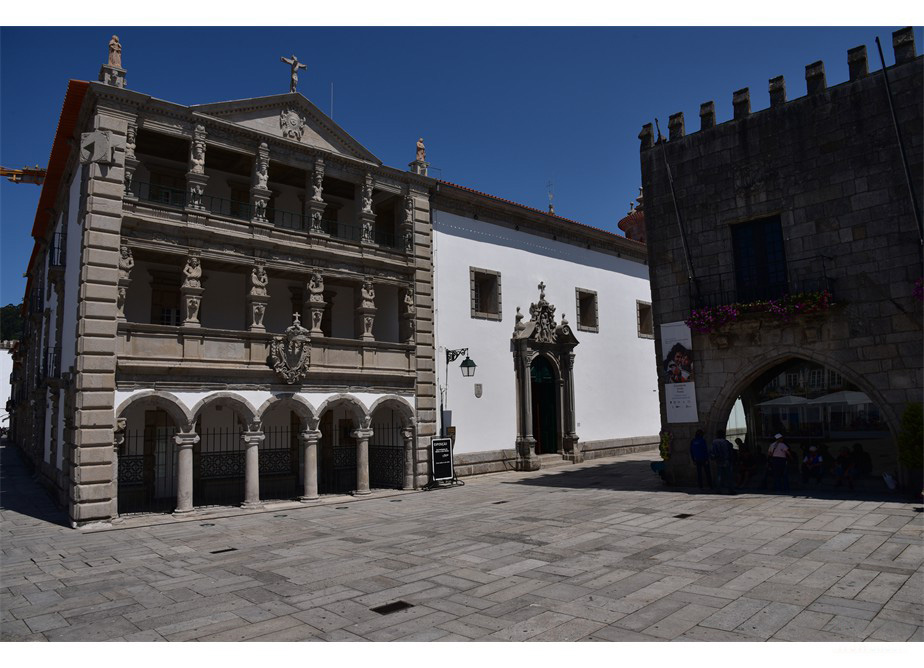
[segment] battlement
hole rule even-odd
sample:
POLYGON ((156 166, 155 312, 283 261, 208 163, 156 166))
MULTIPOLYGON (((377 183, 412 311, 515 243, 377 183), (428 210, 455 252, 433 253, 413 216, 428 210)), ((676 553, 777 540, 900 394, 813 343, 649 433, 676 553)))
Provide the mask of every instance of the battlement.
MULTIPOLYGON (((892 35, 892 43, 896 66, 912 61, 916 58, 916 50, 912 26, 895 31, 892 35)), ((828 88, 823 61, 817 61, 805 66, 806 98, 824 93, 828 88)), ((862 45, 847 50, 847 58, 849 73, 849 79, 847 83, 859 80, 869 75, 869 69, 866 46, 862 45)), ((733 115, 731 122, 742 120, 751 115, 750 93, 747 87, 734 92, 732 97, 733 115)), ((782 75, 769 79, 770 109, 776 109, 787 104, 785 79, 782 75)), ((668 127, 669 132, 668 141, 675 141, 686 137, 684 115, 682 111, 669 116, 668 127)), ((700 108, 700 132, 717 127, 714 101, 703 102, 700 108)), ((645 124, 639 135, 642 151, 652 148, 657 142, 651 124, 645 124)))

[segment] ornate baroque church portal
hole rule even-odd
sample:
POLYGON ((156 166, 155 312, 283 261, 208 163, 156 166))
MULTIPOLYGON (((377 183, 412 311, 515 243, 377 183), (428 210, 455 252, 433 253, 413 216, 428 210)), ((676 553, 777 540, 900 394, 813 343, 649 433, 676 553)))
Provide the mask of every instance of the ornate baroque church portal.
POLYGON ((518 307, 512 345, 517 386, 517 470, 537 470, 540 465, 539 454, 556 453, 573 462, 582 462, 575 426, 573 365, 575 356, 574 347, 579 344, 564 315, 559 326, 555 321, 555 307, 545 300, 545 283, 539 283, 540 300, 529 307, 531 320, 525 323, 518 307))

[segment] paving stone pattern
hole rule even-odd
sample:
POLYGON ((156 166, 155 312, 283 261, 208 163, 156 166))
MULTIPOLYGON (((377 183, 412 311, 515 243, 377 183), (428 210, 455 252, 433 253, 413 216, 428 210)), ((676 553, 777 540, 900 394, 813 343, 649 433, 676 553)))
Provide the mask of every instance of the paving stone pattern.
POLYGON ((637 453, 534 473, 505 473, 469 478, 465 486, 429 492, 377 492, 363 499, 333 498, 314 506, 281 504, 256 512, 228 509, 198 512, 179 521, 167 516, 130 517, 118 524, 73 530, 33 481, 13 447, 3 447, 2 454, 2 640, 231 641, 670 641, 919 641, 924 639, 924 516, 915 505, 882 499, 818 498, 748 494, 729 497, 663 487, 647 468, 650 454, 637 453), (384 616, 371 608, 402 600, 413 606, 384 616))

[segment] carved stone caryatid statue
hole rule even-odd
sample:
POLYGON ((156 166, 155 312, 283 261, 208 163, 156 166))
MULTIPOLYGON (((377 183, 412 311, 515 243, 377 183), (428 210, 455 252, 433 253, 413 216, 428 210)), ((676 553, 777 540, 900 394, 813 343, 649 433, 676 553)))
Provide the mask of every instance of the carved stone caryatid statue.
MULTIPOLYGON (((261 155, 257 162, 255 175, 256 187, 266 189, 268 182, 268 157, 264 159, 261 155)), ((264 142, 261 146, 265 146, 264 142)))
POLYGON ((373 211, 373 198, 374 180, 371 174, 366 174, 364 181, 361 187, 361 209, 359 215, 362 231, 361 241, 364 243, 373 243, 375 239, 375 215, 373 211))
POLYGON ((126 133, 125 146, 124 181, 124 187, 123 196, 130 199, 136 198, 132 191, 133 179, 138 163, 135 153, 137 130, 137 125, 133 122, 129 122, 126 133))
POLYGON ((303 69, 307 69, 307 65, 300 63, 294 53, 291 58, 281 57, 281 62, 284 62, 291 66, 290 87, 290 93, 295 93, 297 89, 298 79, 298 70, 303 69))
POLYGON ((372 332, 376 310, 375 303, 375 292, 373 282, 371 277, 366 277, 361 287, 359 305, 356 310, 357 324, 357 328, 360 338, 365 341, 375 340, 372 332))
POLYGON ((247 300, 251 314, 251 323, 248 328, 249 331, 265 331, 263 321, 266 305, 269 301, 268 286, 268 276, 265 267, 262 263, 258 262, 254 265, 251 274, 251 285, 247 300))
POLYGON ((134 266, 132 250, 123 244, 120 248, 120 254, 118 262, 119 276, 117 290, 117 319, 124 321, 125 317, 124 313, 124 309, 127 296, 127 291, 131 283, 130 274, 134 266))
POLYGON ((413 253, 414 241, 414 215, 415 207, 414 198, 409 194, 404 197, 404 219, 401 225, 401 233, 405 252, 409 254, 413 253))
POLYGON ((121 60, 121 56, 122 48, 118 36, 113 35, 109 43, 108 65, 111 67, 120 68, 122 67, 121 60))
POLYGON ((312 192, 312 200, 316 202, 323 202, 323 182, 325 170, 323 161, 319 160, 315 164, 315 168, 313 173, 312 192))
POLYGON ((206 129, 201 125, 197 125, 190 156, 190 160, 189 171, 194 174, 205 174, 205 157, 206 147, 204 134, 206 129))
POLYGON ((200 258, 192 254, 188 258, 183 270, 184 280, 181 290, 185 305, 185 317, 183 325, 190 327, 200 327, 198 316, 201 296, 204 291, 201 284, 202 270, 200 258))
POLYGON ((119 280, 130 280, 130 273, 134 266, 133 254, 130 248, 124 245, 120 246, 120 256, 118 261, 119 275, 119 280))
POLYGON ((314 270, 311 274, 307 285, 309 296, 309 305, 311 321, 311 329, 310 331, 313 336, 323 336, 323 331, 321 325, 326 304, 324 297, 324 282, 323 277, 318 270, 314 270))
POLYGON ((128 158, 135 159, 136 157, 135 153, 137 132, 137 126, 133 123, 129 123, 127 129, 125 147, 125 157, 128 158))
POLYGON ((184 277, 183 288, 201 288, 201 283, 202 271, 200 258, 196 256, 190 256, 187 260, 186 264, 183 270, 184 277))
POLYGON ((251 286, 250 295, 253 296, 263 297, 267 296, 268 275, 265 268, 262 264, 258 264, 253 267, 251 275, 251 286))
POLYGON ((410 344, 414 342, 416 327, 416 312, 415 293, 413 285, 409 285, 404 291, 403 304, 401 315, 401 321, 403 328, 403 341, 410 344))

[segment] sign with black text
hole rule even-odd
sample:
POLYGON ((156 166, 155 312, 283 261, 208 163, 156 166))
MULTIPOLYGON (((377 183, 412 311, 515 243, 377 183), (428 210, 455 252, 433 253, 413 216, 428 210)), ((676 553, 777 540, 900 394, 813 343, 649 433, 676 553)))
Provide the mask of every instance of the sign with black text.
POLYGON ((437 481, 450 480, 454 479, 452 449, 452 440, 449 438, 433 438, 431 441, 431 452, 432 480, 437 481))

